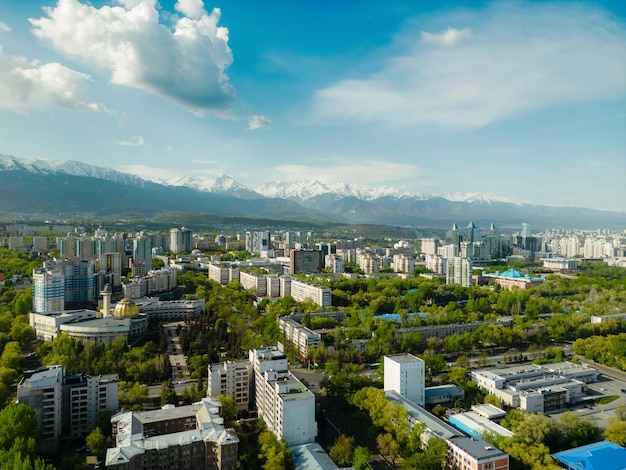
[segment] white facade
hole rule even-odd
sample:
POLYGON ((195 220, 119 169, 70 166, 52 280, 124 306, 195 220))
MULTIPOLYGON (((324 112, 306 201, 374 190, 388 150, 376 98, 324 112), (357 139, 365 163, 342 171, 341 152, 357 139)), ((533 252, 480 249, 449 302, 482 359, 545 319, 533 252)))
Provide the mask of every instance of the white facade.
POLYGON ((384 357, 384 391, 394 391, 422 407, 425 405, 425 364, 423 360, 417 357, 407 353, 403 353, 384 357))
POLYGON ((415 260, 413 256, 409 256, 405 254, 395 254, 393 257, 393 267, 395 272, 400 272, 413 273, 415 269, 415 260))
POLYGON ((343 273, 345 268, 345 264, 342 256, 337 254, 330 254, 325 256, 325 267, 330 269, 333 274, 339 274, 343 273))
POLYGON ((33 300, 32 311, 40 313, 59 312, 65 309, 65 277, 60 270, 49 270, 45 268, 38 268, 33 271, 33 300))
POLYGON ((207 398, 217 398, 221 394, 231 397, 236 402, 238 411, 248 410, 250 403, 250 387, 252 382, 251 378, 253 373, 252 368, 252 364, 248 359, 241 361, 228 361, 221 363, 213 364, 209 364, 208 371, 207 398))
MULTIPOLYGON (((305 282, 298 279, 292 278, 291 281, 290 295, 298 302, 303 302, 307 300, 311 300, 324 308, 331 306, 331 288, 316 285, 305 282)), ((287 295, 284 291, 281 294, 283 297, 287 295)))
POLYGON ((297 348, 302 357, 308 357, 308 347, 319 345, 321 342, 321 335, 313 331, 294 320, 287 315, 278 318, 278 325, 281 331, 290 343, 297 348))
POLYGON ((449 284, 453 283, 455 284, 459 284, 463 286, 472 286, 472 281, 473 265, 471 260, 469 258, 455 257, 447 262, 446 283, 449 284))

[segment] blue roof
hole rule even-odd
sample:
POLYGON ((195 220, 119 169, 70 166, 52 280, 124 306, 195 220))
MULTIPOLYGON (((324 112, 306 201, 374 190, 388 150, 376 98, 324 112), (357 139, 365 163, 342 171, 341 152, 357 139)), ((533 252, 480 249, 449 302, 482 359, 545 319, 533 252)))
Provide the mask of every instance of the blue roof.
MULTIPOLYGON (((389 320, 399 322, 401 321, 401 316, 397 313, 391 313, 387 314, 383 314, 377 315, 372 318, 376 319, 389 320)), ((410 319, 416 315, 422 319, 426 319, 429 313, 421 312, 414 313, 410 312, 405 315, 410 319)))
POLYGON ((626 448, 617 445, 608 441, 599 442, 556 453, 551 455, 569 470, 626 470, 626 448))

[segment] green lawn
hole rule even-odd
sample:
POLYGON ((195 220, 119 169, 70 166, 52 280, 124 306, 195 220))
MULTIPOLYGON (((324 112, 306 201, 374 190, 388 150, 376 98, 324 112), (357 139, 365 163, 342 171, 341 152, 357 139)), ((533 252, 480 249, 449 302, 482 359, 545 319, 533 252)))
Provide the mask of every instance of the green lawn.
POLYGON ((601 398, 598 400, 598 404, 602 404, 602 405, 610 403, 619 398, 619 396, 617 395, 612 395, 610 396, 605 396, 601 398))

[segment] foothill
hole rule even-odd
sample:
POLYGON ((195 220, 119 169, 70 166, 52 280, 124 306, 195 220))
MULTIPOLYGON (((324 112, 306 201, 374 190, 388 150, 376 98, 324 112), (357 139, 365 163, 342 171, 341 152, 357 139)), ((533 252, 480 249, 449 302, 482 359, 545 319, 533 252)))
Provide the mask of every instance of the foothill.
POLYGON ((0 462, 5 469, 19 461, 31 469, 267 469, 507 469, 609 468, 626 457, 626 232, 606 229, 533 228, 526 223, 504 228, 454 223, 448 230, 420 228, 401 232, 370 226, 346 228, 307 226, 286 227, 256 222, 227 226, 141 228, 141 222, 127 221, 122 225, 38 222, 0 225, 0 462))

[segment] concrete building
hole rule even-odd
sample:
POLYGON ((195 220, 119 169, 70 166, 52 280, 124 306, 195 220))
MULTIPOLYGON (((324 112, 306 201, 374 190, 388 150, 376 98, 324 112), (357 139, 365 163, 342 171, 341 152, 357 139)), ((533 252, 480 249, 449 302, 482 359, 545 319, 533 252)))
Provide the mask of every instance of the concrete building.
POLYGON ((245 244, 246 242, 246 250, 252 254, 267 254, 271 249, 271 239, 269 231, 250 231, 246 233, 245 244))
POLYGON ((522 409, 527 411, 548 413, 564 409, 567 404, 574 403, 582 400, 586 394, 587 388, 586 384, 597 380, 597 371, 585 365, 578 365, 566 362, 561 363, 540 365, 531 364, 520 366, 475 370, 471 372, 472 379, 482 388, 498 397, 508 406, 522 409))
POLYGON ((558 257, 559 258, 545 258, 541 259, 543 268, 553 271, 561 271, 572 270, 577 269, 578 260, 574 259, 558 257))
POLYGON ((45 341, 52 341, 57 337, 60 332, 60 325, 70 322, 76 322, 86 320, 91 320, 97 318, 98 312, 91 310, 72 310, 49 313, 43 313, 31 312, 29 316, 29 323, 35 332, 36 338, 45 341))
POLYGON ((283 286, 288 283, 282 281, 285 276, 281 276, 281 296, 291 295, 297 302, 303 302, 307 300, 311 300, 324 308, 331 306, 331 288, 313 284, 293 278, 289 278, 290 284, 289 294, 286 293, 286 286, 283 290, 283 286))
POLYGON ((402 353, 389 356, 384 356, 384 390, 396 392, 422 407, 425 405, 425 364, 423 360, 417 357, 407 353, 402 353))
POLYGON ((303 273, 308 274, 321 273, 324 266, 323 256, 321 250, 302 249, 300 250, 291 250, 290 255, 290 274, 298 274, 303 273))
POLYGON ((462 285, 463 286, 471 286, 472 284, 473 265, 471 259, 456 256, 448 260, 446 275, 446 283, 449 284, 453 283, 462 285))
POLYGON ((342 255, 336 254, 329 254, 325 256, 325 267, 330 269, 333 274, 339 274, 343 273, 345 269, 345 265, 344 260, 342 255))
POLYGON ((483 440, 465 436, 463 437, 453 437, 447 440, 448 446, 450 450, 449 459, 449 463, 452 468, 479 470, 509 470, 509 455, 506 453, 490 445, 483 440))
POLYGON ((65 306, 65 277, 60 270, 50 270, 44 267, 33 270, 33 293, 32 308, 33 312, 42 313, 59 312, 64 310, 65 306))
POLYGON ((226 361, 221 363, 209 364, 208 371, 207 398, 217 398, 221 394, 228 396, 236 402, 238 411, 244 411, 249 409, 250 405, 250 388, 252 384, 252 363, 248 360, 243 360, 239 361, 226 361))
POLYGON ((404 254, 395 254, 393 257, 393 268, 395 272, 413 273, 415 269, 415 257, 404 254))
POLYGON ((237 464, 239 440, 233 428, 224 428, 223 419, 218 415, 221 404, 218 400, 206 398, 191 405, 178 407, 168 406, 159 410, 140 412, 120 412, 111 418, 116 447, 107 449, 105 463, 107 470, 167 470, 171 469, 186 470, 236 470, 237 464))
POLYGON ((81 374, 67 375, 63 366, 56 365, 32 371, 26 371, 17 388, 18 402, 27 404, 34 409, 40 431, 43 437, 42 450, 52 451, 58 448, 64 440, 83 438, 96 427, 100 413, 104 411, 115 411, 118 407, 118 376, 89 376, 81 374))
POLYGON ((280 438, 285 440, 288 446, 295 446, 314 442, 317 432, 317 425, 315 419, 315 398, 312 392, 287 370, 288 364, 286 356, 275 348, 250 350, 249 357, 254 373, 254 401, 258 414, 264 421, 270 430, 280 438))
POLYGON ((188 253, 192 251, 193 247, 193 234, 191 230, 184 227, 179 228, 181 229, 175 228, 170 229, 170 251, 177 253, 188 253))
POLYGON ((308 348, 314 346, 321 344, 321 335, 315 332, 296 321, 288 315, 284 315, 278 318, 278 325, 281 332, 292 345, 297 348, 301 357, 306 359, 308 356, 308 348))
POLYGON ((512 290, 514 287, 523 290, 546 283, 546 277, 532 277, 528 274, 524 274, 514 269, 510 269, 501 273, 497 271, 494 273, 488 273, 484 272, 480 275, 475 277, 477 285, 486 285, 490 282, 494 282, 504 289, 512 290))

